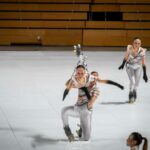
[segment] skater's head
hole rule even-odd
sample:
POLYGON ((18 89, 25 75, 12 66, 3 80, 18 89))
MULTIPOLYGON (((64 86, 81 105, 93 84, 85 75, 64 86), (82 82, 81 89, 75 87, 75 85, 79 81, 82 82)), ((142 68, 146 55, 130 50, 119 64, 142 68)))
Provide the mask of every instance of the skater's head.
MULTIPOLYGON (((93 76, 97 79, 99 76, 98 72, 96 71, 92 71, 91 74, 93 76)), ((90 83, 91 87, 95 85, 96 85, 96 80, 95 80, 90 83)))
POLYGON ((134 132, 130 134, 127 140, 127 146, 129 146, 131 148, 135 146, 139 146, 142 142, 144 139, 143 150, 147 150, 148 146, 147 138, 143 137, 142 136, 141 134, 137 132, 134 132))
POLYGON ((77 69, 81 68, 85 70, 85 67, 83 65, 79 65, 75 68, 77 69))
POLYGON ((133 44, 133 48, 138 49, 139 49, 139 48, 141 45, 141 40, 137 37, 136 37, 133 39, 132 46, 133 44))
POLYGON ((81 77, 83 77, 86 73, 85 67, 82 65, 78 65, 76 68, 76 76, 80 78, 81 77))
POLYGON ((96 77, 100 76, 99 75, 97 71, 92 71, 91 74, 92 75, 96 77))

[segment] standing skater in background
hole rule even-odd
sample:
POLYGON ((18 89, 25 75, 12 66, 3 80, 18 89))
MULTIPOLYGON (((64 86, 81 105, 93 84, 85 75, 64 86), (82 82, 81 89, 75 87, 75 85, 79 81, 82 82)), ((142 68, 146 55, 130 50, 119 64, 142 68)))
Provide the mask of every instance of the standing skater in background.
POLYGON ((92 107, 99 94, 99 92, 96 86, 96 83, 99 82, 115 85, 121 89, 125 88, 123 86, 117 83, 110 80, 101 80, 99 77, 97 72, 92 72, 93 75, 87 73, 85 67, 81 65, 80 65, 76 67, 76 72, 74 76, 70 79, 68 81, 66 84, 68 91, 73 88, 77 88, 79 91, 78 98, 76 104, 72 106, 68 106, 63 108, 61 113, 63 124, 64 130, 69 141, 73 141, 74 139, 74 135, 73 135, 69 126, 69 117, 76 117, 80 118, 80 121, 81 129, 79 132, 81 132, 77 135, 82 136, 81 134, 82 131, 83 133, 83 139, 84 141, 88 141, 90 139, 91 133, 91 123, 92 111, 92 107))
POLYGON ((130 148, 130 150, 139 150, 139 146, 143 143, 141 142, 144 141, 142 150, 148 150, 148 141, 146 137, 142 137, 142 135, 141 134, 137 132, 132 132, 134 133, 131 133, 127 140, 127 146, 131 147, 130 148))
POLYGON ((123 69, 125 64, 126 64, 126 69, 130 82, 129 99, 129 103, 133 103, 136 100, 137 96, 137 87, 138 87, 141 75, 142 69, 143 67, 143 78, 145 82, 148 82, 148 78, 146 72, 146 68, 145 57, 146 49, 142 48, 141 45, 141 40, 138 38, 134 38, 132 44, 127 46, 127 50, 125 54, 125 56, 122 63, 119 67, 118 70, 123 69))

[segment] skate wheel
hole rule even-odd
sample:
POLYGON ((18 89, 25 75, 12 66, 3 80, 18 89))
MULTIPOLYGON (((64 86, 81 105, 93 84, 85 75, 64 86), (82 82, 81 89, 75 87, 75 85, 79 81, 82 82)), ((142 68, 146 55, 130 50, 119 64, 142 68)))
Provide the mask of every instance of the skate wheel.
POLYGON ((69 136, 68 137, 69 142, 73 142, 75 139, 73 134, 72 134, 69 136))

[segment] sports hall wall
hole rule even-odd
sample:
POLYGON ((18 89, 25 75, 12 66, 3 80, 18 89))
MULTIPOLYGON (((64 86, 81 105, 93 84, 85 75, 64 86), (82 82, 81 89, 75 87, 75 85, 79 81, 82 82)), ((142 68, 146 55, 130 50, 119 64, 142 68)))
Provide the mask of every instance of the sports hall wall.
POLYGON ((145 46, 150 47, 150 0, 0 0, 0 45, 37 44, 47 46, 67 46, 79 43, 85 46, 125 46, 130 43, 132 38, 136 37, 140 37, 144 45, 145 46))

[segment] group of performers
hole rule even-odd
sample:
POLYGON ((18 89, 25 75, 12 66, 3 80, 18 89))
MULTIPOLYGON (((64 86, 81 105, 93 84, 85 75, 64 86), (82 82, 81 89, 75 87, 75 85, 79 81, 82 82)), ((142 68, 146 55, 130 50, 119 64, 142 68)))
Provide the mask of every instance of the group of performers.
MULTIPOLYGON (((76 104, 72 106, 67 106, 62 109, 61 115, 63 123, 64 130, 66 135, 67 136, 69 141, 74 141, 74 136, 72 132, 71 131, 69 124, 69 117, 78 117, 80 120, 80 128, 77 132, 78 135, 80 139, 84 141, 88 141, 90 139, 91 133, 91 126, 92 110, 94 102, 95 102, 99 95, 99 90, 97 86, 97 83, 103 83, 113 85, 120 88, 122 91, 125 87, 118 83, 111 80, 105 80, 101 79, 98 72, 93 70, 90 74, 87 70, 87 65, 85 62, 85 58, 82 53, 80 45, 76 45, 75 48, 76 53, 79 58, 79 63, 78 63, 72 76, 67 82, 66 84, 66 88, 64 93, 63 100, 64 100, 69 91, 73 88, 77 88, 78 90, 78 96, 76 104)), ((130 82, 129 97, 129 101, 127 102, 131 103, 135 102, 135 101, 137 97, 137 88, 139 84, 141 73, 143 68, 143 78, 145 82, 148 82, 148 78, 146 72, 146 68, 145 57, 146 49, 142 48, 141 45, 141 40, 138 38, 134 38, 132 44, 127 46, 127 50, 124 58, 122 63, 119 67, 118 70, 123 69, 125 65, 126 66, 126 70, 129 77, 130 82)), ((127 143, 129 145, 130 141, 128 138, 127 143)), ((136 141, 134 146, 139 145, 136 141)))

